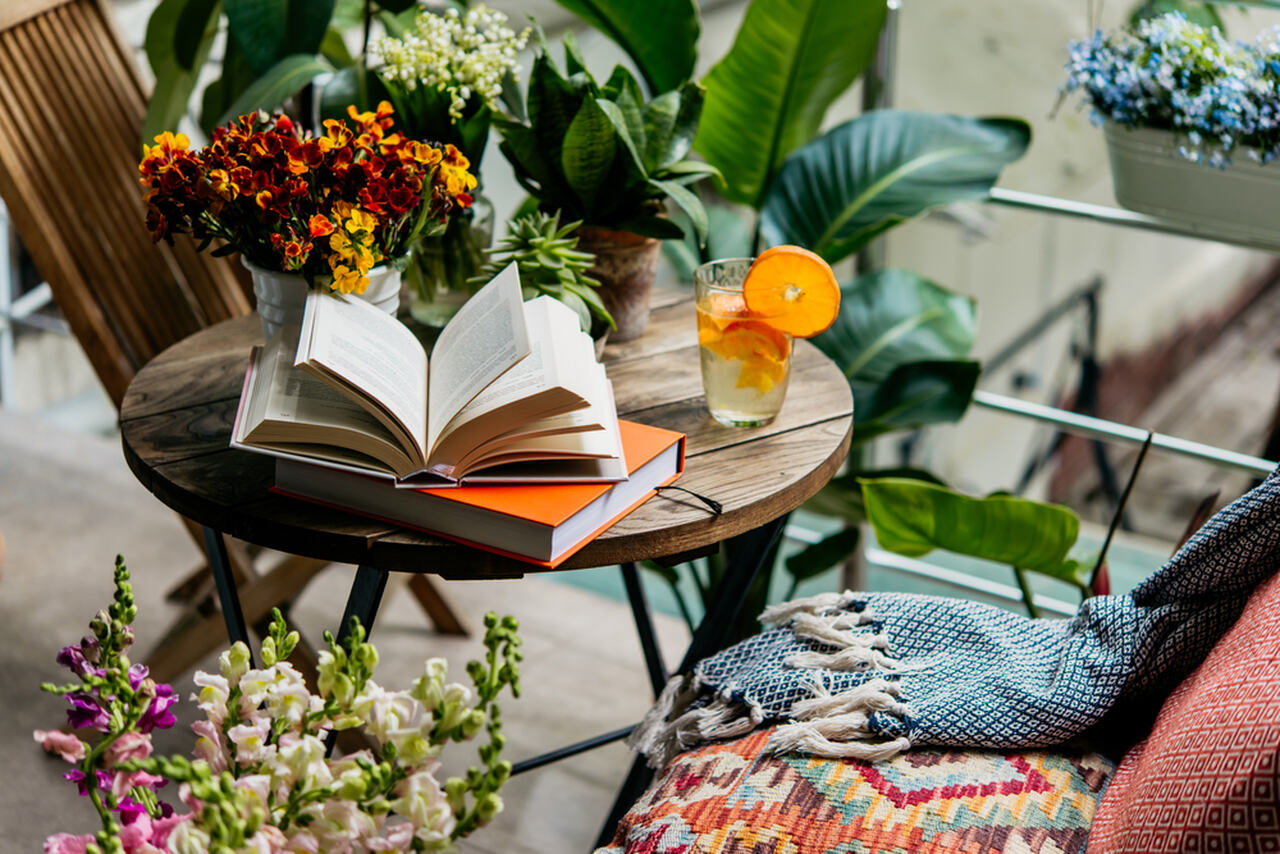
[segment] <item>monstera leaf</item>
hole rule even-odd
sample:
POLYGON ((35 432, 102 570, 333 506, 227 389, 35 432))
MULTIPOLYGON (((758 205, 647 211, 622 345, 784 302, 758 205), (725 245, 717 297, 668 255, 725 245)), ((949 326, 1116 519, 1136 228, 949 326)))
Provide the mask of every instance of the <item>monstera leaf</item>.
POLYGON ((886 13, 886 0, 753 0, 729 52, 703 79, 708 94, 695 148, 724 174, 724 198, 758 208, 787 155, 816 136, 828 107, 861 74, 873 56, 886 13))
POLYGON ((1030 127, 1019 119, 982 119, 881 109, 837 126, 789 156, 768 193, 761 215, 761 233, 768 244, 793 243, 808 247, 833 263, 854 252, 882 232, 935 206, 985 197, 1005 166, 1021 157, 1030 142, 1030 127))
POLYGON ((560 4, 619 45, 632 58, 652 93, 657 94, 672 90, 691 77, 696 59, 696 47, 700 32, 697 7, 693 0, 566 0, 557 0, 560 4))
POLYGON ((978 364, 966 359, 977 331, 974 302, 908 270, 890 269, 864 274, 841 288, 841 310, 831 329, 814 339, 814 343, 839 365, 850 382, 855 398, 855 441, 863 441, 887 431, 959 419, 967 406, 979 373, 978 364))
POLYGON ((1079 534, 1079 517, 1067 507, 1000 494, 977 499, 935 484, 909 479, 888 478, 861 480, 867 516, 881 546, 890 551, 915 558, 940 549, 1047 574, 1079 586, 1088 586, 1088 570, 1067 556, 1079 534))

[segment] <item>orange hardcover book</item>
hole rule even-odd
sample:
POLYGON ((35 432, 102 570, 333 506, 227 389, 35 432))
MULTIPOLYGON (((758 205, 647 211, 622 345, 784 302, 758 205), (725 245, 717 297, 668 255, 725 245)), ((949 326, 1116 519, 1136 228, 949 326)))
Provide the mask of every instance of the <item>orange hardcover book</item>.
POLYGON ((415 529, 548 568, 555 567, 655 494, 656 488, 672 483, 684 469, 685 435, 668 430, 619 419, 618 423, 629 477, 619 483, 535 484, 468 486, 446 489, 402 489, 383 479, 284 458, 277 461, 275 492, 415 529))

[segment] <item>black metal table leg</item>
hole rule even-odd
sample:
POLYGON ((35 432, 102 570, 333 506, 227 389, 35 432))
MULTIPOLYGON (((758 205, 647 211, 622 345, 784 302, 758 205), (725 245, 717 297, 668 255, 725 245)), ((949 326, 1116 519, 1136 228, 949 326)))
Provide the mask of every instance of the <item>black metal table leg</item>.
MULTIPOLYGON (((694 635, 677 672, 685 673, 697 662, 721 649, 750 589, 764 567, 765 561, 779 537, 788 517, 784 516, 726 542, 727 567, 716 595, 694 635)), ((596 842, 596 848, 608 845, 626 812, 647 788, 653 777, 653 770, 648 767, 644 758, 637 755, 596 842)))
POLYGON ((659 649, 650 611, 640 578, 637 565, 632 561, 620 565, 624 583, 636 626, 655 699, 660 694, 668 679, 668 675, 659 649))
POLYGON ((367 639, 371 632, 389 576, 388 571, 360 564, 356 571, 337 635, 340 644, 345 643, 350 633, 351 617, 358 618, 365 631, 367 639))
POLYGON ((206 550, 227 629, 229 639, 231 643, 242 642, 250 649, 250 666, 254 666, 253 661, 252 649, 237 590, 236 581, 230 566, 225 540, 221 533, 205 526, 203 532, 206 550))

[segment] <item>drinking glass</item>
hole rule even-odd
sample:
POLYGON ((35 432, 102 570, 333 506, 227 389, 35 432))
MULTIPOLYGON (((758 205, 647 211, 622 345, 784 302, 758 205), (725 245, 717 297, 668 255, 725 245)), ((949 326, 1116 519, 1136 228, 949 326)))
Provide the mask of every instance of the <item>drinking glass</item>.
POLYGON ((750 427, 769 424, 782 408, 790 373, 791 337, 770 326, 767 317, 748 310, 742 292, 742 285, 753 258, 732 258, 712 261, 698 267, 694 272, 699 348, 703 385, 709 413, 719 422, 728 426, 750 427))

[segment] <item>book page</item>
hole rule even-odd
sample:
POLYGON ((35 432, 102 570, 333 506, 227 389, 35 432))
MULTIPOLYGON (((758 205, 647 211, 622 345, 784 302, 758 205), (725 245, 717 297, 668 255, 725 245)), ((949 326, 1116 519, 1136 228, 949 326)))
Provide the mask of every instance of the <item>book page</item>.
POLYGON ((297 340, 298 332, 296 326, 272 337, 254 357, 254 364, 245 393, 246 398, 244 419, 237 418, 234 439, 252 449, 281 450, 292 447, 300 452, 329 459, 350 457, 364 467, 384 471, 401 471, 410 465, 410 459, 392 433, 368 411, 293 365, 294 351, 285 341, 297 340))
POLYGON ((434 440, 428 459, 428 471, 446 477, 456 477, 464 472, 456 466, 462 458, 472 458, 489 441, 533 420, 551 417, 589 406, 604 369, 595 361, 592 341, 579 328, 575 312, 550 297, 539 297, 524 305, 531 344, 531 354, 475 397, 448 423, 434 440))
POLYGON ((353 297, 314 291, 308 294, 295 365, 318 376, 336 390, 364 408, 396 435, 411 455, 424 458, 427 385, 427 359, 421 345, 411 331, 392 316, 364 301, 353 297))
POLYGON ((556 358, 554 351, 581 334, 576 315, 569 309, 550 297, 540 297, 524 304, 523 313, 529 333, 529 355, 500 376, 472 399, 456 414, 443 432, 450 432, 461 424, 515 401, 561 384, 557 365, 564 360, 556 358))
POLYGON ((428 391, 428 415, 425 446, 430 450, 445 426, 467 403, 530 352, 529 336, 525 323, 518 270, 513 262, 468 300, 442 331, 433 349, 430 367, 431 381, 428 391))

